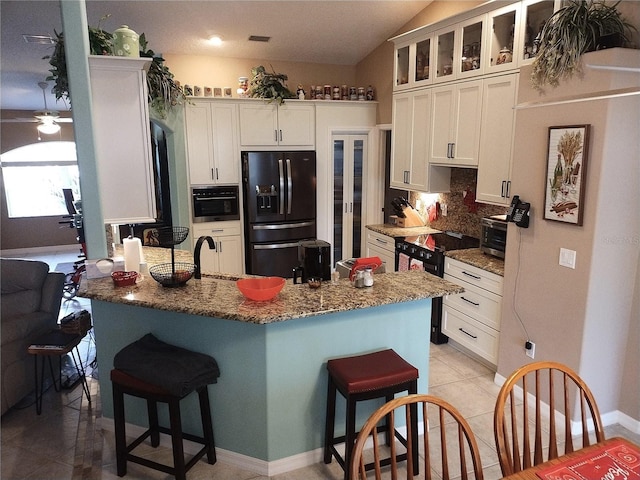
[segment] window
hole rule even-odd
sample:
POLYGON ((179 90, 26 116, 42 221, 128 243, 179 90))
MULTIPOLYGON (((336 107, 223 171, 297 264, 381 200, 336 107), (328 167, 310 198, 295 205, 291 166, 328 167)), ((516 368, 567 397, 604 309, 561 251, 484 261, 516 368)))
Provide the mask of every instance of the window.
POLYGON ((0 155, 0 160, 9 218, 52 216, 60 216, 68 214, 63 195, 63 188, 71 188, 76 199, 80 199, 79 180, 79 174, 77 164, 75 143, 66 141, 57 141, 53 142, 42 142, 17 148, 0 155))

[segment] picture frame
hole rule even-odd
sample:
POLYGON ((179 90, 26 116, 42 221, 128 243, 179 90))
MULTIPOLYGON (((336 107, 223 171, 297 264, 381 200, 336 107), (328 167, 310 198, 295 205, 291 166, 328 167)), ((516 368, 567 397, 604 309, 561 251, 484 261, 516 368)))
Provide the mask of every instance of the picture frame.
POLYGON ((586 177, 590 131, 590 124, 583 125, 561 126, 549 126, 548 137, 548 148, 547 169, 545 179, 545 194, 544 219, 582 226, 584 210, 586 177))

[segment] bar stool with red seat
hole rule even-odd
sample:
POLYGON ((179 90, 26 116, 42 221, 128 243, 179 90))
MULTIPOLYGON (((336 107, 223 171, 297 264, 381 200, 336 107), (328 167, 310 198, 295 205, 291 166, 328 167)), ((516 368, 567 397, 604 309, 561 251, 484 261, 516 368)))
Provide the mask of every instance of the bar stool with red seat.
MULTIPOLYGON (((395 394, 407 391, 409 395, 417 393, 418 370, 407 362, 392 349, 386 349, 378 352, 329 360, 326 366, 329 372, 324 448, 324 463, 329 464, 334 456, 345 472, 344 480, 349 480, 349 464, 354 443, 358 433, 356 429, 356 404, 360 401, 383 398, 387 401, 393 400, 395 394), (346 398, 346 428, 344 436, 335 437, 335 413, 337 390, 346 398), (337 450, 336 445, 345 442, 344 459, 337 450)), ((411 447, 413 451, 413 467, 416 475, 418 471, 418 449, 417 410, 412 415, 413 426, 412 430, 411 447)), ((382 430, 386 429, 387 443, 389 443, 390 435, 394 435, 409 449, 408 442, 397 430, 390 432, 388 422, 382 430)), ((406 452, 396 456, 398 461, 406 460, 406 452)))
POLYGON ((207 355, 164 343, 151 334, 147 334, 139 340, 123 348, 114 358, 114 368, 111 372, 113 395, 117 469, 118 476, 124 476, 127 472, 127 460, 150 468, 174 475, 177 480, 186 480, 186 472, 201 458, 206 454, 209 465, 216 462, 215 446, 207 385, 218 382, 219 370, 215 359, 207 355), (149 427, 144 433, 127 445, 125 427, 124 394, 146 399, 149 427), (173 467, 134 455, 132 451, 150 436, 152 447, 158 447, 161 432, 171 436, 173 452, 173 467), (198 393, 203 436, 198 436, 183 432, 181 424, 180 401, 194 391, 198 393), (189 461, 185 462, 183 438, 204 445, 189 461), (168 404, 170 428, 159 426, 157 402, 168 404))

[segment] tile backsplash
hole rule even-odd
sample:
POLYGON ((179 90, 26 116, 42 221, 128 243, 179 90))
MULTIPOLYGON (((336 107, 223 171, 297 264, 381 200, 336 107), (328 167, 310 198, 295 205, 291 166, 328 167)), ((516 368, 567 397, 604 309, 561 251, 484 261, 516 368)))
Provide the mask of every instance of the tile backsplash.
MULTIPOLYGON (((450 192, 439 194, 439 203, 447 205, 447 215, 445 216, 440 213, 435 221, 429 222, 430 226, 441 231, 450 230, 455 231, 478 238, 481 232, 481 218, 494 215, 505 214, 508 208, 507 206, 498 206, 474 202, 475 197, 477 178, 477 170, 465 168, 452 168, 451 172, 450 192)), ((410 202, 414 205, 421 203, 419 210, 424 220, 429 218, 427 210, 433 200, 426 200, 426 195, 416 192, 410 192, 410 202)))

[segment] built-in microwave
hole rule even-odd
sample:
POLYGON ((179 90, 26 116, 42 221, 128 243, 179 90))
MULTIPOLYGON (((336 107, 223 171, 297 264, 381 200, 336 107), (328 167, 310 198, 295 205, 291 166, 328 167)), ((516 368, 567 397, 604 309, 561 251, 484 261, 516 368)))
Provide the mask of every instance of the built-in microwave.
POLYGON ((192 197, 192 211, 194 223, 235 220, 240 220, 239 203, 239 190, 238 186, 204 186, 202 187, 192 187, 191 191, 192 197))
POLYGON ((481 223, 481 228, 480 249, 485 253, 501 258, 505 259, 505 253, 507 233, 507 225, 506 216, 502 215, 495 216, 482 218, 481 223))

